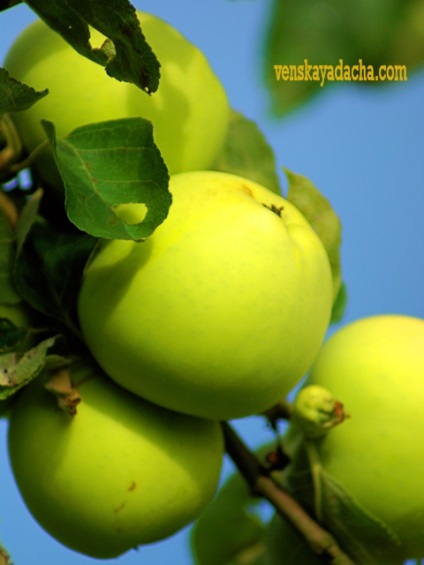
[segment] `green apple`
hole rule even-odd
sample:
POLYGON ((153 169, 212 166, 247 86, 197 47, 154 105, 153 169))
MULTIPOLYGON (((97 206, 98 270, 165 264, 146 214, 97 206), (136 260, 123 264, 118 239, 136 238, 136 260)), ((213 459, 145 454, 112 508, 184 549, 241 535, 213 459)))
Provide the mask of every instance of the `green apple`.
POLYGON ((384 523, 403 544, 404 558, 424 558, 424 483, 423 479, 424 457, 423 441, 424 429, 424 320, 403 315, 381 315, 360 319, 342 328, 326 342, 313 366, 306 384, 317 384, 331 391, 335 398, 343 402, 351 417, 314 442, 322 468, 339 482, 347 492, 365 511, 384 523))
MULTIPOLYGON (((150 14, 137 12, 143 33, 161 63, 161 77, 158 90, 150 96, 132 84, 118 81, 109 77, 103 67, 78 54, 67 42, 40 20, 35 21, 17 38, 7 54, 4 65, 13 77, 37 89, 49 88, 49 94, 27 110, 14 114, 13 118, 27 150, 32 151, 47 138, 39 120, 46 119, 54 123, 58 136, 65 136, 78 126, 113 119, 141 116, 152 121, 154 128, 154 138, 171 173, 209 168, 220 150, 226 134, 229 116, 229 107, 225 90, 203 53, 168 23, 150 14)), ((58 184, 57 172, 50 152, 43 154, 38 163, 43 176, 51 183, 58 184)), ((101 45, 105 37, 92 28, 91 42, 93 46, 101 45)))
POLYGON ((9 433, 9 451, 12 468, 18 487, 29 510, 44 529, 63 544, 81 553, 98 558, 113 558, 137 546, 166 538, 196 519, 213 497, 218 484, 223 456, 223 436, 218 423, 175 413, 150 404, 120 388, 108 378, 85 367, 71 374, 81 399, 74 417, 59 408, 55 397, 42 386, 40 378, 24 389, 11 410, 9 433))
MULTIPOLYGON (((78 301, 79 320, 87 344, 105 372, 125 388, 140 396, 165 407, 198 416, 216 419, 238 418, 265 410, 289 392, 309 368, 318 353, 328 327, 332 303, 332 281, 328 258, 319 238, 299 211, 282 197, 249 180, 227 173, 206 171, 184 173, 171 177, 169 186, 173 199, 169 216, 146 242, 116 240, 107 242, 86 269, 78 301)), ((138 208, 129 205, 123 210, 129 221, 137 221, 138 208)))

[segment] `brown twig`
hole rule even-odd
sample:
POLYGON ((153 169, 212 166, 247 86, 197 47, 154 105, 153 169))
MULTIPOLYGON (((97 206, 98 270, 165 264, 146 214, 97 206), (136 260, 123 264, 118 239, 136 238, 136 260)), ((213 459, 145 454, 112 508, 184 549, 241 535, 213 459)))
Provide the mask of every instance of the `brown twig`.
POLYGON ((0 565, 12 565, 12 562, 10 557, 5 548, 0 544, 0 565))
POLYGON ((249 486, 253 496, 260 496, 271 503, 279 514, 290 521, 303 536, 313 552, 317 555, 325 558, 327 563, 334 565, 356 565, 342 550, 334 537, 317 523, 294 498, 289 495, 270 475, 268 469, 262 465, 256 457, 247 447, 228 423, 223 422, 222 426, 224 434, 226 451, 249 486))

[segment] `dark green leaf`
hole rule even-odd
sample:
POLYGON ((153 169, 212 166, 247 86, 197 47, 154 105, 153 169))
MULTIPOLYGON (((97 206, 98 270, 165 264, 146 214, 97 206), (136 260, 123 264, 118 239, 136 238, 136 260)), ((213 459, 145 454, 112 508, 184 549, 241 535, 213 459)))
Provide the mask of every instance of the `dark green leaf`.
POLYGON ((13 268, 15 253, 15 236, 11 225, 1 206, 0 207, 0 302, 10 304, 19 302, 20 298, 16 290, 13 280, 13 268))
POLYGON ((166 217, 171 203, 171 196, 168 190, 169 175, 161 155, 153 140, 153 129, 150 122, 141 118, 130 118, 91 124, 78 128, 65 138, 55 139, 54 126, 49 122, 43 122, 53 146, 56 161, 64 182, 66 193, 66 207, 69 218, 78 228, 96 237, 111 239, 125 239, 142 240, 150 236, 166 217), (130 203, 142 204, 142 218, 136 223, 126 222, 119 206, 130 203))
MULTIPOLYGON (((9 397, 3 400, 0 400, 0 418, 5 417, 7 417, 9 411, 13 403, 13 397, 9 397)), ((2 557, 4 560, 4 557, 1 552, 3 548, 2 547, 0 543, 0 565, 4 563, 10 563, 7 561, 1 561, 2 557)))
POLYGON ((24 206, 19 217, 16 227, 16 233, 17 255, 19 255, 31 229, 38 217, 38 213, 43 193, 42 189, 39 189, 33 193, 24 206))
POLYGON ((387 525, 376 516, 372 515, 356 501, 338 481, 322 469, 320 476, 322 488, 323 514, 325 522, 334 535, 339 539, 348 553, 359 563, 363 563, 379 565, 383 563, 396 565, 402 562, 404 554, 400 541, 387 525))
POLYGON ((20 242, 20 248, 17 258, 15 269, 15 281, 20 294, 33 308, 55 319, 72 331, 75 335, 79 335, 76 310, 76 304, 82 273, 86 263, 93 250, 97 240, 89 235, 81 233, 70 233, 58 231, 38 218, 31 226, 26 238, 20 242))
POLYGON ((309 222, 321 240, 328 255, 333 277, 334 295, 334 300, 338 296, 341 283, 341 260, 340 255, 342 228, 341 223, 330 203, 313 184, 310 180, 303 176, 291 172, 285 169, 285 171, 289 184, 287 198, 293 205, 297 207, 309 222))
POLYGON ((0 115, 9 112, 24 110, 30 107, 41 98, 42 98, 48 94, 48 89, 38 92, 31 87, 21 83, 10 76, 6 69, 0 68, 0 115))
POLYGON ((53 337, 43 341, 33 348, 23 353, 12 352, 0 355, 0 401, 14 395, 17 391, 39 375, 44 368, 48 354, 48 350, 54 346, 57 338, 53 337))
MULTIPOLYGON (((264 545, 265 523, 260 514, 260 504, 267 504, 262 499, 252 496, 245 479, 237 471, 227 479, 225 483, 221 486, 215 498, 205 511, 195 523, 191 533, 191 548, 196 565, 228 565, 245 564, 260 565, 268 562, 264 555, 265 549, 264 545)), ((256 452, 256 457, 265 467, 267 455, 275 450, 276 446, 273 442, 261 446, 256 452)), ((279 482, 282 477, 282 472, 273 472, 273 478, 279 482)))
POLYGON ((19 328, 7 318, 0 318, 0 351, 11 347, 16 345, 20 342, 24 340, 28 333, 27 328, 19 328))
POLYGON ((331 324, 335 324, 340 322, 343 318, 346 308, 348 300, 348 296, 346 286, 342 281, 340 288, 333 306, 331 318, 331 324))
POLYGON ((275 514, 266 529, 264 540, 266 547, 267 561, 265 562, 269 565, 323 565, 323 560, 314 554, 302 535, 299 531, 282 516, 275 514))
POLYGON ((191 543, 196 565, 225 565, 236 562, 238 555, 254 548, 260 548, 264 531, 264 524, 260 521, 259 517, 252 512, 252 507, 260 501, 251 497, 247 484, 239 474, 235 474, 222 486, 214 500, 196 522, 192 532, 191 543))
POLYGON ((111 0, 107 2, 100 0, 51 0, 47 2, 43 0, 27 0, 26 2, 49 26, 57 32, 81 54, 97 63, 104 65, 107 73, 118 80, 133 83, 148 93, 155 92, 158 88, 160 73, 160 65, 142 33, 135 9, 128 0, 111 0), (89 26, 93 27, 108 38, 100 48, 93 48, 90 44, 90 35, 89 26))
POLYGON ((272 149, 255 123, 236 111, 232 111, 230 117, 228 131, 224 146, 213 168, 217 170, 242 176, 258 183, 276 193, 281 195, 281 189, 276 169, 275 156, 272 149))
POLYGON ((371 513, 352 496, 344 486, 326 471, 319 462, 319 458, 315 460, 313 465, 315 482, 312 480, 311 465, 306 454, 308 450, 314 450, 314 442, 310 440, 309 445, 300 443, 293 459, 290 473, 286 477, 289 487, 296 499, 313 514, 319 505, 320 520, 326 529, 330 531, 353 561, 360 564, 375 565, 398 565, 403 562, 404 550, 399 539, 389 526, 378 517, 371 513))
POLYGON ((398 24, 393 35, 388 55, 385 60, 395 63, 405 65, 409 72, 423 66, 424 62, 424 2, 420 0, 405 1, 404 8, 401 15, 397 19, 398 24))

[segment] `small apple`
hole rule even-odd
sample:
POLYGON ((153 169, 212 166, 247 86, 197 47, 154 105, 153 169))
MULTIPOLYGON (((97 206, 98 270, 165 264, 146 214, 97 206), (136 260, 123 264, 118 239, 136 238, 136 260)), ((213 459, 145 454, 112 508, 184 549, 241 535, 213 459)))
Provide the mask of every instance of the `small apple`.
POLYGON ((71 373, 81 399, 74 417, 60 409, 54 396, 43 387, 40 378, 22 390, 11 410, 9 432, 9 450, 12 469, 19 489, 28 508, 40 525, 61 543, 81 553, 98 558, 113 558, 137 546, 166 538, 196 519, 213 497, 218 484, 223 456, 223 436, 218 423, 175 413, 150 404, 122 389, 102 374, 86 367, 71 373))
MULTIPOLYGON (((381 315, 360 319, 342 328, 325 343, 313 367, 306 383, 325 387, 346 406, 350 418, 320 438, 313 440, 322 468, 339 482, 366 512, 382 522, 401 542, 405 558, 424 558, 424 483, 423 479, 424 457, 423 441, 424 433, 424 320, 402 315, 381 315)), ((294 460, 300 462, 303 453, 301 449, 294 460)))
MULTIPOLYGON (((137 12, 143 33, 161 63, 161 77, 158 90, 150 96, 132 84, 117 81, 108 76, 103 67, 78 54, 60 35, 53 31, 41 20, 37 20, 24 30, 11 47, 3 64, 13 77, 37 89, 49 88, 49 94, 26 111, 14 113, 12 117, 27 151, 31 152, 47 138, 40 121, 44 118, 53 122, 58 136, 65 136, 78 126, 108 120, 138 116, 148 119, 153 123, 155 140, 171 173, 207 168, 211 166, 221 148, 226 134, 229 116, 229 106, 225 90, 202 52, 173 27, 158 17, 142 12, 137 12)), ((51 153, 47 150, 37 161, 42 177, 54 185, 61 184, 51 153)), ((100 46, 106 38, 92 28, 91 40, 92 46, 100 46)))
MULTIPOLYGON (((233 419, 266 410, 289 392, 309 368, 318 353, 328 327, 332 305, 332 280, 328 258, 319 238, 299 211, 285 199, 252 181, 227 173, 206 171, 184 173, 171 177, 169 189, 174 199, 169 216, 146 242, 116 240, 107 242, 86 269, 78 301, 79 320, 87 345, 107 374, 123 387, 142 397, 170 409, 213 419, 233 419)), ((136 206, 128 205, 122 211, 130 222, 138 219, 136 206)))

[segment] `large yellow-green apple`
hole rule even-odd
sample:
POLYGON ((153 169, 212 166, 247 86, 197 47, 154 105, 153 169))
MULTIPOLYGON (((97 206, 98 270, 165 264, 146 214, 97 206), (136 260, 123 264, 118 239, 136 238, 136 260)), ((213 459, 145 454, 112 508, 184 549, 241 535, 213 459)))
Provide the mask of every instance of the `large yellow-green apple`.
MULTIPOLYGON (((132 84, 118 81, 109 77, 103 67, 78 54, 67 42, 40 20, 35 21, 17 38, 7 54, 4 65, 13 77, 37 89, 49 88, 49 94, 30 108, 12 115, 27 151, 32 151, 47 138, 39 120, 46 119, 53 122, 58 136, 65 136, 78 126, 113 119, 142 116, 153 122, 155 140, 171 173, 210 167, 221 147, 227 130, 229 107, 225 90, 202 52, 173 27, 158 17, 142 12, 137 12, 143 33, 161 63, 161 77, 158 90, 150 96, 132 84)), ((47 150, 37 161, 43 177, 55 185, 61 183, 51 153, 47 150)), ((99 47, 105 39, 97 30, 91 29, 91 44, 99 47)))
POLYGON ((12 468, 18 487, 29 510, 42 527, 63 544, 79 552, 98 558, 113 558, 134 547, 168 537, 196 519, 213 497, 218 483, 223 455, 223 441, 221 429, 218 423, 175 413, 150 404, 120 388, 108 378, 86 367, 71 374, 81 399, 74 417, 59 408, 55 397, 40 384, 40 379, 23 390, 11 411, 9 433, 9 451, 12 468))
MULTIPOLYGON (((299 381, 315 359, 328 327, 332 301, 332 282, 328 258, 319 238, 298 210, 286 200, 252 181, 228 173, 201 171, 173 175, 169 186, 173 199, 169 216, 146 242, 116 240, 106 242, 85 271, 78 303, 79 317, 83 334, 91 351, 107 374, 125 388, 151 401, 171 409, 213 419, 231 419, 263 411, 275 403, 299 381)), ((136 206, 128 205, 122 212, 127 215, 127 221, 136 221, 139 212, 136 206)))
MULTIPOLYGON (((320 385, 331 391, 334 397, 343 402, 350 415, 349 419, 327 433, 324 437, 311 441, 316 450, 323 469, 338 481, 366 512, 384 522, 403 544, 404 558, 424 558, 424 483, 423 479, 424 457, 423 441, 424 431, 424 320, 402 315, 381 315, 360 319, 344 327, 332 336, 323 346, 306 383, 320 385)), ((300 461, 301 454, 293 459, 300 461)))

